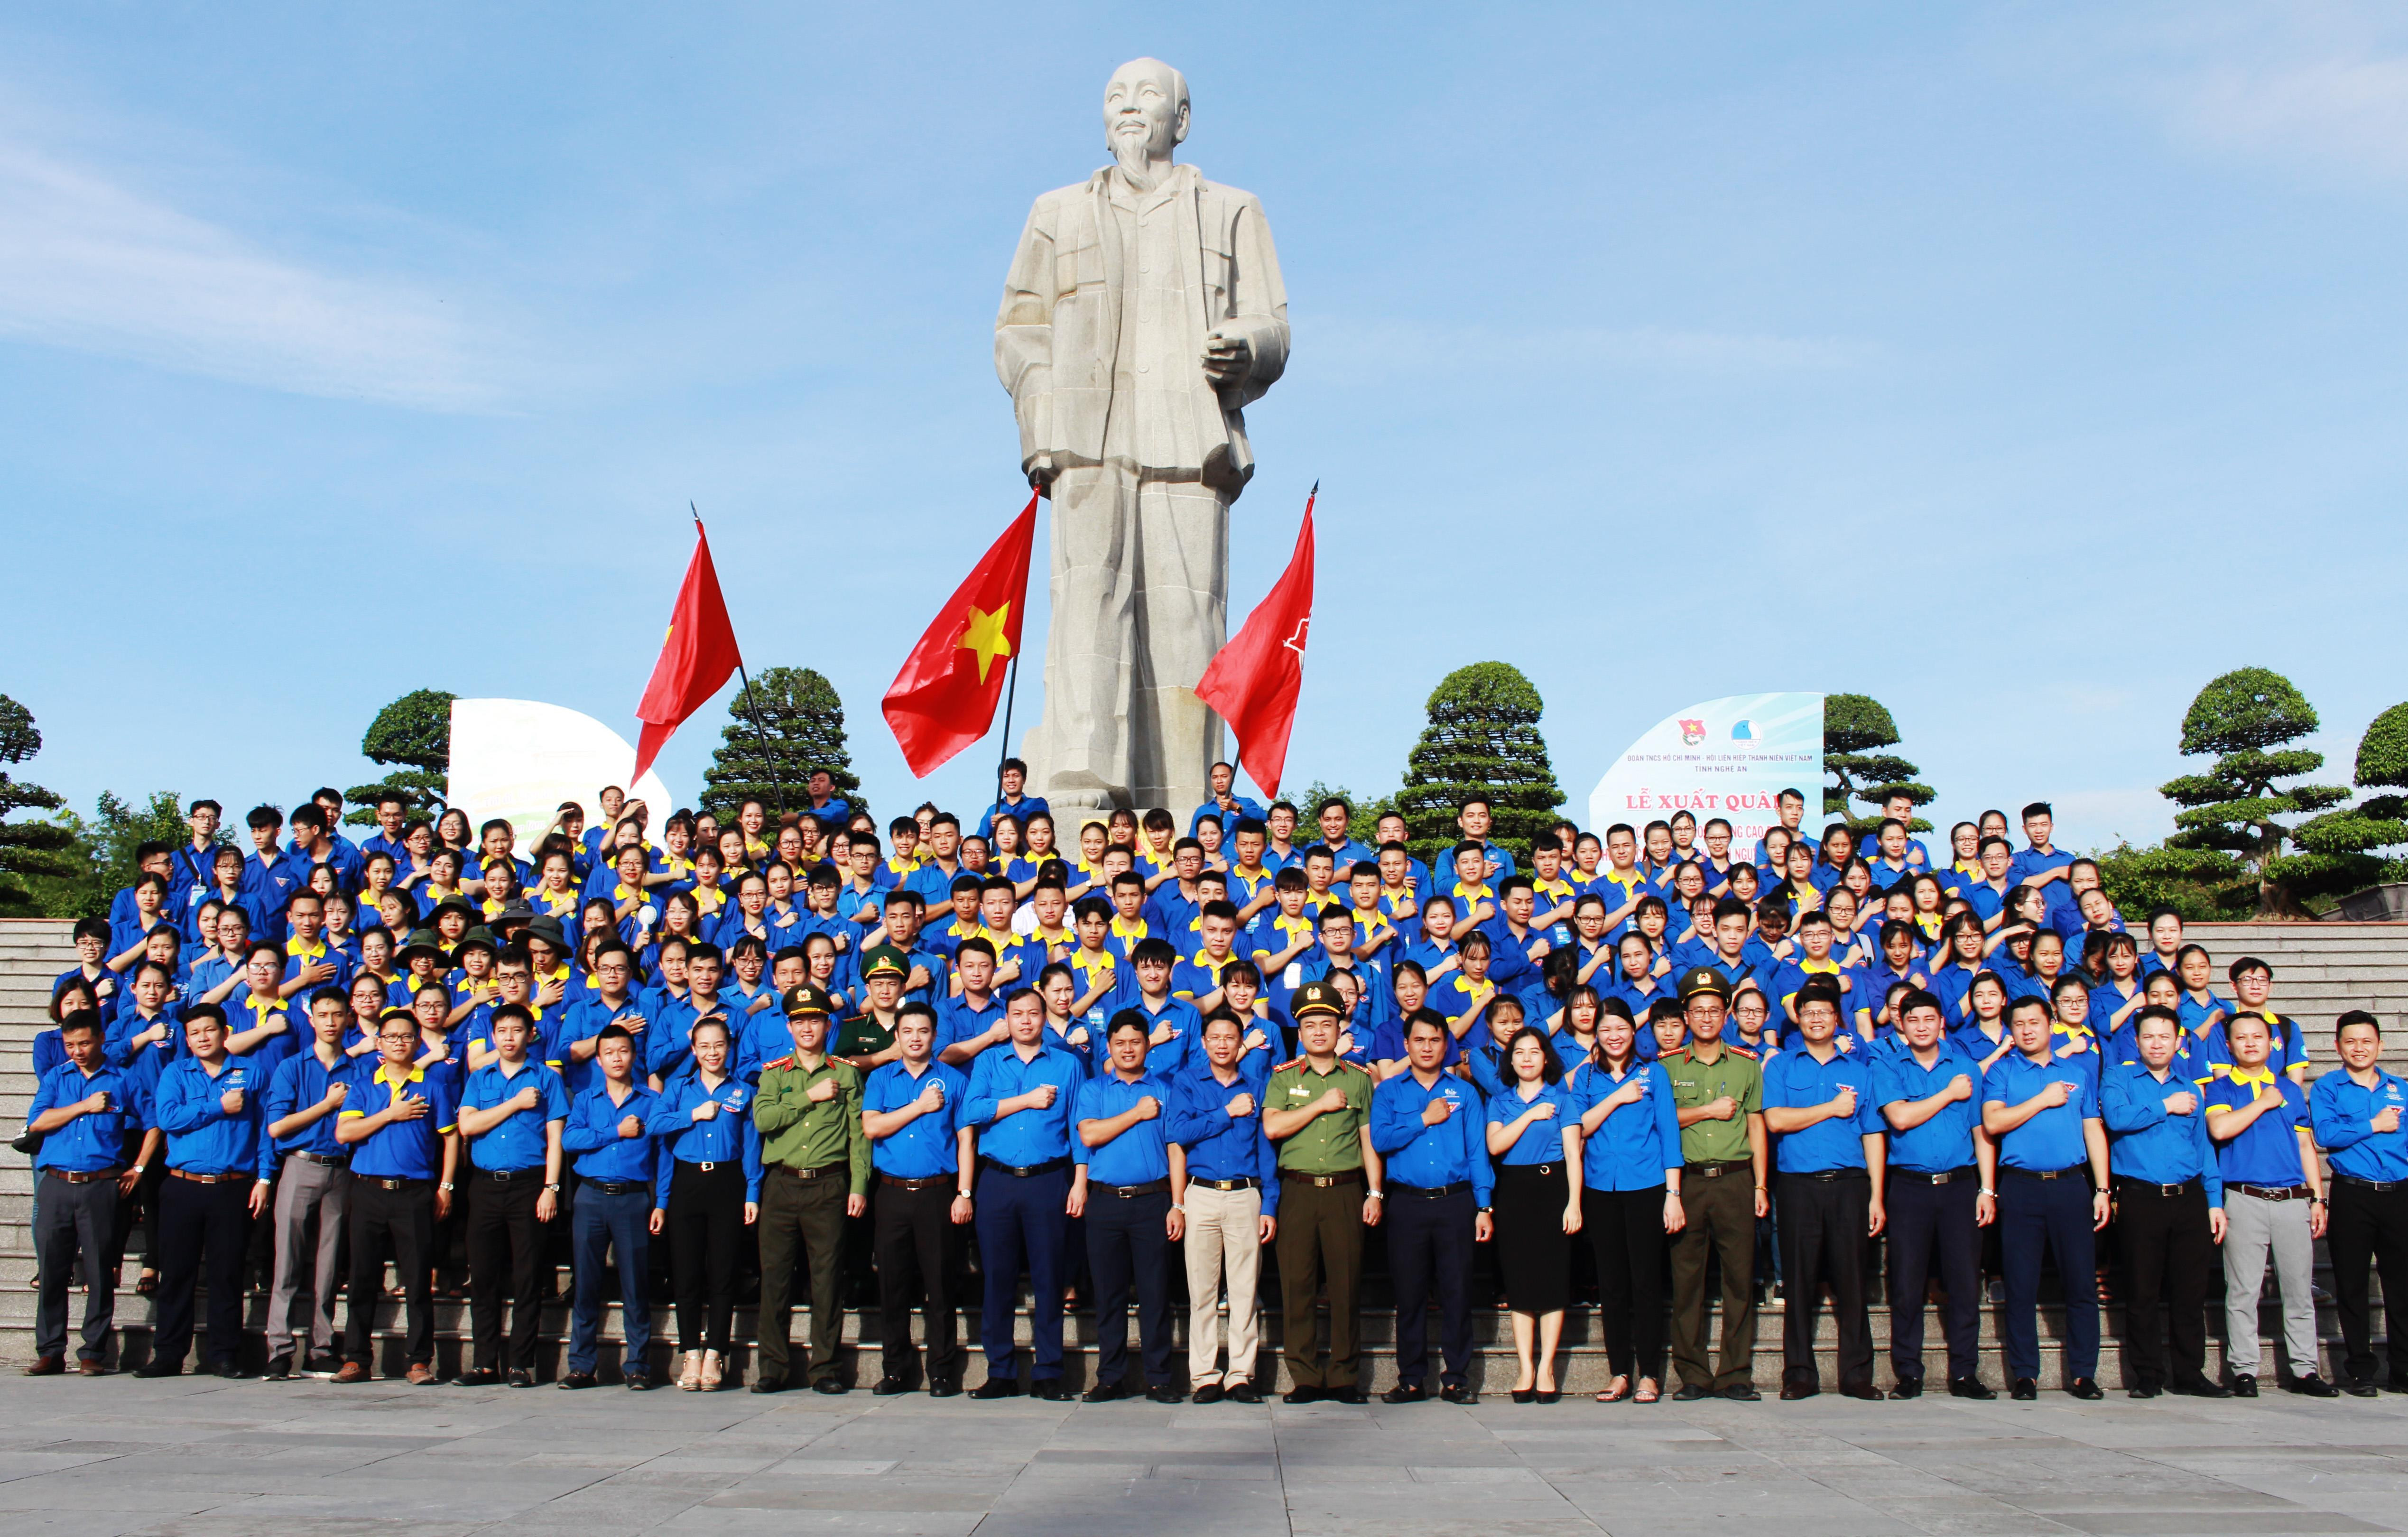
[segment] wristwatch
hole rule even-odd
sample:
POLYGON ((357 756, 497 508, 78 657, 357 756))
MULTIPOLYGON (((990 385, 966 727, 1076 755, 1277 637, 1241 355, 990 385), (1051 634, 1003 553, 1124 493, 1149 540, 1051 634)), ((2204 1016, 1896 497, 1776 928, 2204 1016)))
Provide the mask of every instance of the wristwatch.
POLYGON ((1384 1191, 1375 1189, 1367 1191, 1367 1199, 1384 1200, 1384 1191))
POLYGON ((545 1184, 543 1189, 548 1192, 558 1193, 562 1187, 558 1182, 545 1184))
POLYGON ((446 1181, 439 1184, 438 1187, 440 1191, 448 1193, 453 1191, 455 1187, 453 1183, 446 1181))
POLYGON ((956 1191, 956 1199, 970 1200, 974 1199, 973 1192, 966 1189, 956 1191))

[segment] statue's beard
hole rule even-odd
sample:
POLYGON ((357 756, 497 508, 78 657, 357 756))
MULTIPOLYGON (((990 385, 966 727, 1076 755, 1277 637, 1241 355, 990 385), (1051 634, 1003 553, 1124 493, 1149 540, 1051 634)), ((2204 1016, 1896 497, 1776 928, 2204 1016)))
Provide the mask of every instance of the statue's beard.
POLYGON ((1118 165, 1125 178, 1140 191, 1151 190, 1155 179, 1154 168, 1148 152, 1151 136, 1133 133, 1115 133, 1111 138, 1111 149, 1118 165))

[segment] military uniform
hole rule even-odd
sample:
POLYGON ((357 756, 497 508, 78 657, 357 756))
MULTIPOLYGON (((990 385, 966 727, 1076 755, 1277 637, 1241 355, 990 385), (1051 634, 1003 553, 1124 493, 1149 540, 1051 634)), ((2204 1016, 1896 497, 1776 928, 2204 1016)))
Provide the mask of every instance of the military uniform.
MULTIPOLYGON (((1334 1085, 1345 1094, 1345 1107, 1317 1116, 1277 1144, 1282 1189, 1276 1247, 1283 1295, 1283 1347, 1293 1387, 1336 1393, 1359 1389, 1358 1304, 1366 1194, 1361 1132, 1369 1124, 1375 1085, 1368 1070, 1340 1059, 1326 1075, 1307 1062, 1297 1062, 1271 1074, 1264 1093, 1265 1113, 1303 1108, 1334 1085), (1326 1365, 1318 1359, 1314 1309, 1316 1289, 1326 1279, 1330 1348, 1326 1365)), ((1335 989, 1315 982, 1297 991, 1297 1013, 1336 1013, 1335 989)))
MULTIPOLYGON (((852 1065, 827 1058, 809 1070, 791 1054, 766 1063, 752 1111, 761 1136, 765 1175, 758 1226, 762 1275, 756 1328, 760 1360, 755 1383, 774 1386, 789 1382, 791 1289, 797 1257, 810 1266, 811 1329, 808 1372, 813 1387, 833 1393, 845 1390, 836 1370, 836 1353, 840 1341, 839 1257, 848 1196, 867 1195, 872 1158, 862 1123, 863 1078, 852 1065), (834 1079, 838 1091, 823 1102, 810 1099, 810 1090, 823 1079, 834 1079)), ((806 984, 788 995, 788 1013, 829 1011, 825 995, 806 984)))
POLYGON ((1727 1095, 1739 1110, 1730 1120, 1701 1119, 1682 1129, 1685 1227, 1672 1241, 1670 1257, 1672 1296, 1671 1357, 1684 1385, 1724 1391, 1751 1383, 1756 1327, 1753 1284, 1756 1213, 1749 1117, 1762 1112, 1762 1073, 1755 1054, 1726 1041, 1714 1062, 1701 1061, 1691 1044, 1663 1057, 1676 1111, 1691 1110, 1727 1095), (1721 1257, 1723 1325, 1719 1368, 1708 1368, 1705 1275, 1710 1251, 1721 1257))

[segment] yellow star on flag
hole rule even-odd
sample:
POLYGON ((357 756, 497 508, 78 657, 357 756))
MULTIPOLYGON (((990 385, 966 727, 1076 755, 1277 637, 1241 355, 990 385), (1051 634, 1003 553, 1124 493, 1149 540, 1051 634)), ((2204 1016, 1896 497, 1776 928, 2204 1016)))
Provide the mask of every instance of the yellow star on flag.
POLYGON ((968 620, 956 649, 968 649, 977 654, 980 682, 983 684, 996 659, 1012 654, 1010 643, 1005 632, 1010 604, 1007 601, 989 613, 973 605, 968 608, 968 620))

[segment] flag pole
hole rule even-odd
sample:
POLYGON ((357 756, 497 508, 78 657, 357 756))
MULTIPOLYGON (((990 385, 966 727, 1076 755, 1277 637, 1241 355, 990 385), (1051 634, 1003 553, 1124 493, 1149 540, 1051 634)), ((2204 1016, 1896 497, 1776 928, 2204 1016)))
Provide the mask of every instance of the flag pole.
MULTIPOLYGON (((745 700, 747 713, 753 725, 764 754, 765 764, 771 777, 781 822, 786 811, 781 776, 759 713, 753 690, 741 659, 739 644, 738 661, 738 669, 745 700)), ((704 537, 697 509, 690 498, 690 510, 696 526, 698 539, 704 537)))
POLYGON ((1002 783, 1005 766, 1010 755, 1010 734, 1014 703, 1016 699, 1016 682, 1020 658, 1016 649, 1010 663, 1007 685, 1007 697, 997 770, 996 802, 1000 806, 1004 797, 1002 783))

